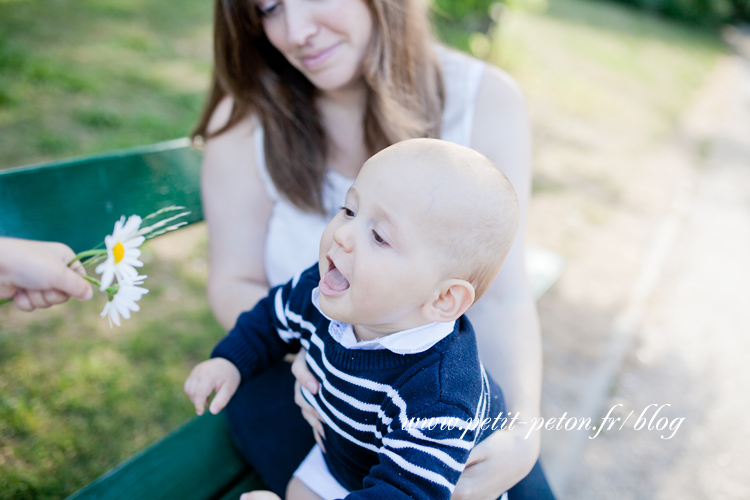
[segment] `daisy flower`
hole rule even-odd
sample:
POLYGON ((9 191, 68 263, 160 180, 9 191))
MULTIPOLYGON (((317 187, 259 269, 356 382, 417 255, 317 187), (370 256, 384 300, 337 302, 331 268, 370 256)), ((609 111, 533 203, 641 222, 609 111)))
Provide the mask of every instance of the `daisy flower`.
POLYGON ((125 319, 129 319, 131 311, 138 311, 139 307, 136 303, 144 294, 149 293, 147 289, 140 287, 147 276, 136 276, 128 283, 118 282, 118 289, 110 298, 101 314, 101 318, 108 317, 111 328, 113 323, 119 327, 120 325, 120 315, 125 319))
POLYGON ((96 272, 102 275, 100 291, 105 291, 112 283, 116 275, 118 282, 127 282, 139 275, 135 268, 144 265, 139 259, 141 252, 138 248, 145 241, 145 237, 138 234, 141 222, 141 217, 132 214, 126 221, 124 216, 116 222, 112 235, 105 236, 105 244, 108 258, 96 268, 96 272))

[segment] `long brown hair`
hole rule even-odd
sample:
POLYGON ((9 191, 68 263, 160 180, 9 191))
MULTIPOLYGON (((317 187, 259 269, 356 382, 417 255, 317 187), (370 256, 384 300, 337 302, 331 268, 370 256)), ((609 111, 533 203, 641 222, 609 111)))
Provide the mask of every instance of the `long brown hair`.
MULTIPOLYGON (((191 137, 207 137, 208 122, 218 103, 226 94, 233 97, 234 105, 227 125, 210 135, 215 136, 227 130, 251 113, 257 114, 264 131, 265 156, 268 171, 277 189, 300 209, 323 213, 322 192, 328 149, 327 137, 315 102, 318 90, 271 45, 264 32, 260 17, 252 0, 216 0, 214 16, 214 67, 209 94, 199 122, 191 137)), ((364 143, 370 155, 398 141, 418 137, 439 137, 444 95, 440 66, 433 49, 426 3, 422 0, 367 0, 374 19, 374 31, 362 73, 368 90, 364 123, 364 143)))

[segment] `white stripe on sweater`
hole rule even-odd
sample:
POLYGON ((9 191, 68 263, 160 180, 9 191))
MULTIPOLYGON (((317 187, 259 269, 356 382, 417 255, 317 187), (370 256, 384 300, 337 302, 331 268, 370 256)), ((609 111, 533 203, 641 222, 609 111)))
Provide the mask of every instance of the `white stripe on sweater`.
POLYGON ((407 461, 399 455, 387 449, 382 449, 382 453, 386 455, 403 469, 415 475, 442 486, 447 487, 452 494, 455 486, 441 475, 413 464, 407 461))
MULTIPOLYGON (((437 439, 429 437, 418 430, 409 428, 408 424, 409 420, 407 413, 406 403, 392 386, 372 381, 368 379, 356 377, 340 371, 329 362, 325 354, 325 348, 323 340, 312 331, 311 341, 321 352, 321 358, 327 370, 334 376, 359 387, 365 388, 377 392, 382 392, 386 394, 399 409, 398 419, 402 428, 414 438, 421 439, 447 446, 456 447, 462 449, 472 449, 474 442, 460 439, 437 439)), ((361 404, 365 404, 356 400, 361 404)))
POLYGON ((321 409, 314 397, 303 385, 301 391, 307 400, 324 419, 330 428, 349 441, 361 447, 379 454, 380 449, 374 445, 360 441, 342 430, 330 417, 328 414, 321 409))
POLYGON ((413 442, 394 439, 385 437, 382 441, 385 446, 394 449, 398 449, 411 448, 433 456, 460 473, 464 470, 466 464, 458 462, 448 454, 438 449, 431 447, 420 445, 413 442))
POLYGON ((363 402, 343 392, 331 384, 327 377, 326 373, 319 367, 314 359, 309 353, 309 350, 306 360, 311 369, 315 372, 322 381, 323 387, 333 396, 359 410, 365 412, 379 412, 381 407, 378 405, 363 402))
POLYGON ((275 312, 278 319, 286 329, 289 329, 288 323, 287 323, 285 315, 285 309, 284 304, 282 298, 282 290, 283 289, 279 288, 276 293, 274 299, 275 312))

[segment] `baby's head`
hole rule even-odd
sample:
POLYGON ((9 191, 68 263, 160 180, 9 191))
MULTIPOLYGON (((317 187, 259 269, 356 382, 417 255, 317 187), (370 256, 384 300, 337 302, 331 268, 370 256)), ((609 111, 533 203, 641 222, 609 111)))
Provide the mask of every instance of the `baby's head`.
POLYGON ((485 157, 476 151, 448 142, 432 139, 412 139, 395 144, 375 155, 366 162, 346 197, 345 205, 328 226, 322 237, 320 250, 321 308, 329 317, 350 323, 379 336, 437 321, 451 321, 465 312, 490 286, 508 253, 516 234, 519 215, 515 192, 503 173, 485 157))

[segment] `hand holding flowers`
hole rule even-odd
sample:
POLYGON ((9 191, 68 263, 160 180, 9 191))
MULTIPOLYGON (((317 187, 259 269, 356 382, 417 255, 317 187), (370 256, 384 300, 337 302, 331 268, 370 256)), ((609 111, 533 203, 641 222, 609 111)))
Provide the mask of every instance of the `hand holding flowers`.
POLYGON ((13 238, 0 237, 0 304, 13 302, 18 309, 25 311, 31 311, 37 308, 46 308, 66 301, 71 297, 81 300, 89 300, 92 295, 91 287, 84 279, 85 272, 79 261, 72 266, 66 266, 76 254, 68 246, 60 243, 35 241, 13 238))
POLYGON ((142 219, 135 214, 126 219, 123 215, 115 224, 113 233, 105 237, 104 248, 95 248, 71 257, 72 253, 68 247, 62 244, 3 238, 0 243, 9 248, 21 247, 26 252, 36 249, 45 249, 48 253, 53 249, 67 260, 67 268, 61 267, 57 261, 58 270, 54 271, 54 259, 0 259, 0 297, 11 297, 0 301, 0 305, 14 301, 22 310, 32 310, 36 307, 44 307, 63 302, 71 296, 84 300, 91 297, 91 289, 79 283, 76 289, 74 284, 77 277, 72 269, 78 270, 82 278, 98 286, 100 290, 108 293, 108 301, 100 316, 109 318, 110 328, 113 323, 120 327, 120 317, 129 319, 131 311, 139 311, 137 303, 148 290, 142 286, 147 276, 141 276, 135 268, 144 266, 139 259, 141 252, 140 247, 146 240, 176 229, 188 223, 177 221, 191 212, 183 212, 169 216, 170 212, 181 210, 185 207, 169 206, 142 219), (83 268, 98 263, 95 272, 102 275, 101 281, 85 275, 83 268), (41 284, 29 279, 18 284, 19 278, 27 275, 46 282, 41 284), (152 219, 157 221, 146 227, 141 227, 143 222, 152 219), (69 283, 61 281, 64 277, 69 283), (57 281, 51 282, 54 277, 57 281))

